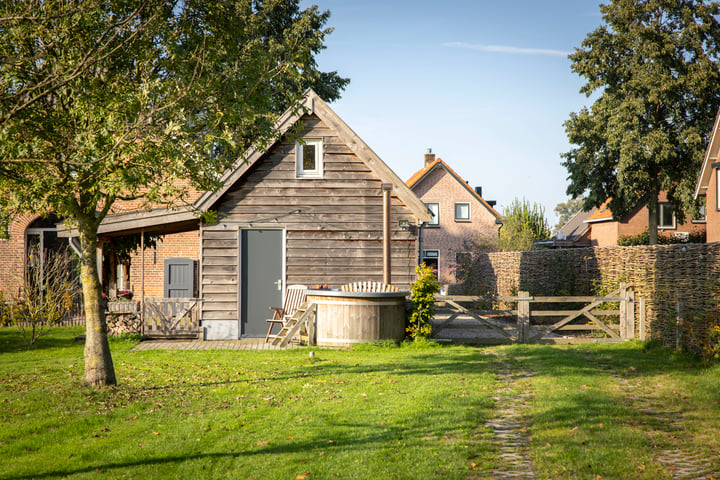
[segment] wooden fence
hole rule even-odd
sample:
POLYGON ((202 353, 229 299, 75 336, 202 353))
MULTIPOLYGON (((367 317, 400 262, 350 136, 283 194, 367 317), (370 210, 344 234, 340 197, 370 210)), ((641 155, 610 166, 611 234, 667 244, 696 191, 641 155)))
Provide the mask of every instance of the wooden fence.
POLYGON ((199 317, 201 299, 197 298, 151 298, 144 301, 144 306, 142 332, 144 336, 151 338, 202 338, 199 317))
POLYGON ((528 292, 518 292, 517 296, 501 296, 490 299, 476 296, 437 296, 435 300, 452 310, 452 314, 441 323, 434 326, 433 337, 461 316, 473 318, 483 327, 499 335, 507 341, 515 343, 537 343, 543 341, 552 341, 564 336, 561 332, 572 332, 577 340, 587 339, 592 335, 594 339, 601 337, 619 341, 635 338, 635 293, 625 284, 621 284, 620 288, 606 296, 533 296, 528 292), (498 302, 517 305, 516 309, 508 310, 480 310, 466 307, 460 304, 486 305, 498 302), (532 304, 554 307, 567 304, 576 306, 583 304, 580 308, 558 310, 557 309, 532 308, 532 304), (576 334, 586 332, 581 336, 576 334))

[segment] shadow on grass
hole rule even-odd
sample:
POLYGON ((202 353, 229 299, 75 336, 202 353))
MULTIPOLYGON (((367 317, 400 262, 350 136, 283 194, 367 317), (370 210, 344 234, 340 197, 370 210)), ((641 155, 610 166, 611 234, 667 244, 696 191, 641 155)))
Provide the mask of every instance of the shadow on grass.
MULTIPOLYGON (((303 458, 333 453, 331 450, 361 452, 359 451, 384 449, 401 439, 405 442, 451 442, 447 431, 439 428, 457 417, 454 412, 459 408, 472 413, 475 422, 483 422, 487 416, 482 413, 490 411, 490 401, 469 401, 459 398, 447 406, 447 399, 435 398, 435 402, 445 402, 447 408, 435 409, 429 414, 426 410, 401 424, 386 424, 378 419, 374 423, 342 421, 340 416, 330 413, 314 416, 312 425, 308 425, 308 437, 305 441, 289 437, 275 441, 261 442, 250 448, 236 451, 199 453, 177 453, 132 461, 100 462, 75 468, 67 467, 57 467, 53 470, 10 476, 0 473, 0 479, 22 479, 63 478, 78 474, 98 473, 122 475, 122 469, 149 466, 190 463, 216 459, 254 459, 259 455, 267 455, 267 463, 278 461, 276 455, 286 455, 301 454, 303 458)), ((213 471, 213 465, 206 471, 203 463, 198 463, 196 468, 203 471, 203 478, 209 478, 213 471)), ((255 462, 250 468, 254 469, 263 468, 255 462)), ((298 467, 303 469, 308 468, 297 461, 298 467)), ((287 463, 293 465, 294 459, 287 463)), ((128 456, 134 455, 129 451, 128 456)))
POLYGON ((38 338, 34 344, 28 346, 25 342, 19 330, 15 327, 0 327, 0 354, 9 353, 19 353, 37 350, 44 350, 64 348, 82 345, 74 342, 74 338, 84 332, 85 327, 54 327, 46 334, 38 338))

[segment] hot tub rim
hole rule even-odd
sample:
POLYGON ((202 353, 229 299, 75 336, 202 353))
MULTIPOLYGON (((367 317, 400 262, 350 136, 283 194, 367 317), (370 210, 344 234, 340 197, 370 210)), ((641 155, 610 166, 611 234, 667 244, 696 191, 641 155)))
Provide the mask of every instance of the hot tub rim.
POLYGON ((320 290, 308 289, 306 292, 306 296, 344 297, 347 298, 404 298, 408 296, 410 292, 406 291, 390 292, 352 292, 332 290, 320 290))

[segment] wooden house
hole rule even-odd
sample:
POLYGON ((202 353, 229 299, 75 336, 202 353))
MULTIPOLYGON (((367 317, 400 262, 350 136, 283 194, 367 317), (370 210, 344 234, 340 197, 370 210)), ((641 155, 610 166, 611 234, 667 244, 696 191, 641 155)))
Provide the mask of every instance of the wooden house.
POLYGON ((502 217, 493 207, 495 202, 486 201, 482 196, 480 187, 473 188, 454 171, 446 162, 437 157, 429 150, 424 157, 424 166, 409 178, 406 183, 433 213, 433 219, 423 227, 422 238, 421 261, 437 271, 438 280, 443 284, 451 284, 456 282, 454 267, 461 256, 469 254, 467 242, 481 235, 497 241, 499 224, 502 217))
POLYGON ((704 197, 705 201, 706 225, 706 242, 720 242, 720 162, 718 159, 718 152, 720 149, 720 110, 715 121, 698 179, 694 195, 696 200, 704 197))
MULTIPOLYGON (((430 221, 431 215, 427 208, 397 176, 343 121, 314 91, 308 89, 298 107, 289 109, 278 121, 279 138, 265 149, 252 149, 223 177, 223 186, 219 191, 201 193, 188 208, 127 212, 108 216, 100 228, 100 236, 107 237, 149 231, 166 234, 156 248, 167 250, 162 256, 168 261, 175 239, 184 236, 183 242, 196 242, 196 259, 191 251, 179 256, 190 260, 179 280, 196 278, 196 289, 202 301, 200 316, 206 339, 234 339, 244 336, 264 336, 267 330, 268 307, 281 305, 286 287, 295 284, 335 288, 354 281, 383 281, 383 220, 391 225, 391 283, 406 290, 414 280, 418 254, 418 224, 430 221), (220 220, 214 225, 203 224, 192 211, 218 211, 220 220), (384 216, 383 188, 389 193, 391 217, 384 216)), ((146 268, 158 269, 157 254, 146 251, 133 259, 130 280, 136 299, 141 299, 146 291, 157 286, 157 280, 146 277, 146 268)), ((172 271, 164 265, 165 297, 173 278, 172 271)))

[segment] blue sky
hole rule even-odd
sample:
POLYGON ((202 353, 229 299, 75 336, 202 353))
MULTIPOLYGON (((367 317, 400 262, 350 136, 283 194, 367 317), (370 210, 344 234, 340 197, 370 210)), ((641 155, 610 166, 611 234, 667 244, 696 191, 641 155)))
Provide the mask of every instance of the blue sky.
POLYGON ((499 212, 516 197, 540 203, 553 226, 557 220, 553 210, 558 203, 566 201, 567 173, 561 164, 560 153, 570 149, 562 123, 574 112, 592 102, 578 91, 585 82, 573 72, 567 56, 587 35, 601 24, 599 0, 502 1, 492 0, 461 1, 359 0, 301 0, 301 7, 317 4, 321 10, 332 12, 328 25, 336 30, 325 39, 327 48, 317 58, 320 70, 336 71, 352 80, 341 98, 330 106, 404 181, 422 167, 423 155, 430 148, 473 186, 482 186, 484 199, 497 200, 499 212))

